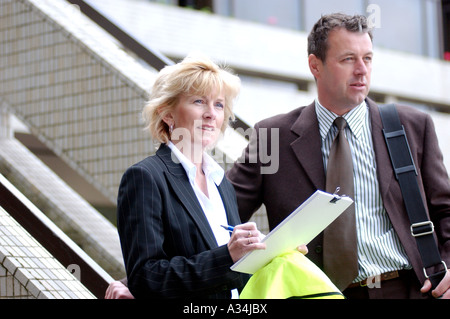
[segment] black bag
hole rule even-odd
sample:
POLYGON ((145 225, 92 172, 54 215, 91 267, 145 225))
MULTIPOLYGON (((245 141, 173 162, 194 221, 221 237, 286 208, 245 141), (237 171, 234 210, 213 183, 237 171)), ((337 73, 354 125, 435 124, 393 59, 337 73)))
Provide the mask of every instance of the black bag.
POLYGON ((424 274, 431 282, 433 289, 438 285, 447 272, 447 267, 445 263, 441 258, 434 236, 434 225, 428 218, 419 188, 416 176, 417 172, 411 153, 404 128, 399 119, 397 111, 394 104, 380 105, 380 113, 384 128, 383 132, 395 174, 401 189, 404 202, 409 218, 411 225, 411 234, 416 240, 417 245, 423 264, 423 270, 424 274), (427 268, 441 265, 444 269, 432 274, 427 274, 427 268))

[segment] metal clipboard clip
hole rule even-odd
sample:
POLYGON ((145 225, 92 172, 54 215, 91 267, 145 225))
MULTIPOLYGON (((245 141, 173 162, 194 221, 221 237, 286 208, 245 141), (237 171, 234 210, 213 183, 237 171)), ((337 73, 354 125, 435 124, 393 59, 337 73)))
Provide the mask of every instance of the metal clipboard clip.
POLYGON ((340 187, 338 186, 332 195, 333 195, 333 199, 330 200, 330 203, 334 203, 334 204, 342 198, 338 195, 336 194, 340 191, 340 187))

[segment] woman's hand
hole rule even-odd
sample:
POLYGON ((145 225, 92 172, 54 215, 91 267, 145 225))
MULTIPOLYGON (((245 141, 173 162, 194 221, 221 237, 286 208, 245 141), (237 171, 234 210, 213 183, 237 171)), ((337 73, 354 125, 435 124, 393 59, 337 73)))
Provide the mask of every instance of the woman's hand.
POLYGON ((125 285, 120 281, 115 281, 111 283, 110 283, 108 287, 105 295, 105 299, 134 299, 134 297, 131 293, 126 285, 125 285))
POLYGON ((260 242, 265 236, 259 232, 254 222, 249 222, 235 226, 231 236, 230 240, 227 245, 233 262, 237 262, 241 258, 247 253, 254 250, 259 249, 266 249, 266 244, 260 242))

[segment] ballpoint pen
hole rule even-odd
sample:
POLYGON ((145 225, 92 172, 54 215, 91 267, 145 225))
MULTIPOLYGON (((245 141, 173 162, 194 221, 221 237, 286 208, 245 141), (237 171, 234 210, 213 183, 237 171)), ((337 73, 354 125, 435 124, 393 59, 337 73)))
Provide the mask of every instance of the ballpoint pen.
POLYGON ((222 225, 220 226, 227 230, 231 232, 233 231, 234 227, 232 226, 227 225, 225 226, 226 225, 222 225))

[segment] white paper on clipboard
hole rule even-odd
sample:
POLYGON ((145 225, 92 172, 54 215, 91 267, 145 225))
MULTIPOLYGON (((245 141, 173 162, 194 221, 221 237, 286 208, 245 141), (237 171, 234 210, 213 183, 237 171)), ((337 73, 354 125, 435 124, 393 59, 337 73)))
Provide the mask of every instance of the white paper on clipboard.
POLYGON ((241 259, 230 267, 234 271, 252 274, 264 266, 277 256, 287 251, 295 249, 302 244, 307 244, 329 225, 333 221, 354 202, 351 198, 343 196, 342 197, 318 190, 312 195, 286 218, 261 241, 266 243, 266 250, 255 250, 243 256, 241 259))

